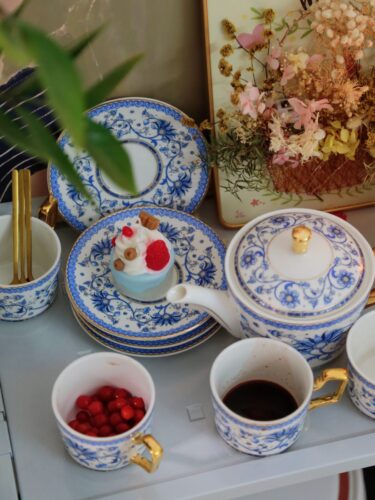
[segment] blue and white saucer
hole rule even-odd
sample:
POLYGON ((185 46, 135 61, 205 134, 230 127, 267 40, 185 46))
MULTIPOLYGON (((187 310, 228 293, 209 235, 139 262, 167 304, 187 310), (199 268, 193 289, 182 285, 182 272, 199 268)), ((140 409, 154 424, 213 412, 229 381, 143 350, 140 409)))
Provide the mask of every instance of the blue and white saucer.
MULTIPOLYGON (((126 224, 134 224, 141 209, 137 208, 117 212, 100 220, 82 233, 74 245, 68 258, 66 269, 66 287, 69 299, 74 310, 85 323, 99 332, 121 338, 126 343, 128 338, 139 341, 160 340, 169 340, 175 337, 177 341, 188 339, 189 335, 193 336, 213 325, 211 317, 206 313, 184 304, 170 304, 163 295, 157 300, 143 302, 121 295, 113 285, 109 264, 112 238, 126 224)), ((147 207, 148 212, 160 219, 160 230, 172 244, 175 252, 175 262, 172 285, 181 282, 189 282, 193 284, 219 289, 225 289, 224 263, 225 247, 211 228, 193 216, 167 208, 147 207)))
POLYGON ((174 335, 170 337, 162 338, 159 337, 155 338, 132 338, 121 336, 119 333, 114 335, 97 328, 88 322, 82 317, 72 308, 73 314, 81 326, 89 329, 93 333, 103 337, 108 341, 110 341, 130 347, 135 347, 144 349, 176 346, 192 340, 203 335, 219 325, 214 319, 209 320, 201 325, 199 325, 195 328, 183 333, 179 335, 174 335))
POLYGON ((59 138, 59 144, 72 161, 95 203, 94 204, 78 193, 53 164, 49 165, 48 178, 50 193, 57 199, 59 211, 65 220, 77 230, 82 231, 105 215, 126 208, 142 206, 164 206, 191 213, 197 209, 207 190, 209 178, 207 159, 207 151, 204 139, 198 128, 188 126, 186 122, 187 116, 172 106, 156 100, 141 98, 121 98, 104 103, 89 111, 88 115, 96 121, 106 126, 123 144, 131 158, 139 195, 131 195, 114 184, 103 172, 99 171, 94 162, 86 152, 76 150, 72 145, 69 136, 64 133, 59 138))
POLYGON ((117 352, 125 353, 133 356, 150 357, 154 357, 169 356, 181 353, 191 349, 201 344, 209 339, 219 331, 221 327, 217 323, 198 335, 188 338, 183 342, 177 344, 165 345, 157 345, 146 347, 133 346, 111 340, 106 334, 100 334, 91 328, 79 318, 77 314, 73 312, 73 313, 76 318, 78 323, 84 332, 95 341, 108 348, 117 352))

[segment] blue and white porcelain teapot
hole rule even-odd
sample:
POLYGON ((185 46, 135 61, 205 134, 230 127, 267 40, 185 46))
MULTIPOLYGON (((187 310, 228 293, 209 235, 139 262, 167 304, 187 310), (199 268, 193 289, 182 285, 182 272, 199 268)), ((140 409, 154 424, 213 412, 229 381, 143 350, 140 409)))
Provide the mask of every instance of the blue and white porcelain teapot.
POLYGON ((358 318, 368 301, 375 303, 375 293, 369 298, 375 275, 375 261, 372 249, 364 237, 348 223, 331 214, 309 209, 286 209, 260 216, 243 227, 234 237, 229 246, 225 261, 225 269, 228 286, 226 291, 213 290, 188 284, 177 285, 169 290, 166 298, 172 302, 194 304, 206 310, 231 333, 238 338, 257 336, 270 337, 286 342, 296 348, 312 366, 318 366, 332 360, 344 349, 347 331, 358 318))

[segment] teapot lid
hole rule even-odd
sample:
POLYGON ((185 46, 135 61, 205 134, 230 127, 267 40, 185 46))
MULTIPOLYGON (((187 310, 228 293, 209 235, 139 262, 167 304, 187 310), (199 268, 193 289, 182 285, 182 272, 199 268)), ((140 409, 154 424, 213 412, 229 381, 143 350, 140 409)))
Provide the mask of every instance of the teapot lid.
POLYGON ((363 236, 349 224, 332 215, 318 211, 305 209, 281 210, 256 219, 241 230, 229 250, 235 285, 234 291, 247 301, 251 301, 268 314, 298 319, 320 317, 337 311, 362 294, 364 281, 368 290, 372 284, 365 277, 365 247, 371 250, 363 236))

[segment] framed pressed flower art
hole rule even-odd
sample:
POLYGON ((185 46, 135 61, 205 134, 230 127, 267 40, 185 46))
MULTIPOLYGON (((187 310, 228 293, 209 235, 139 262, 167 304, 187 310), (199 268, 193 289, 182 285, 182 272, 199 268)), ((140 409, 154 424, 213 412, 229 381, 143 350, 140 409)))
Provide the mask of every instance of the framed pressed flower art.
POLYGON ((214 126, 211 147, 220 220, 226 227, 239 227, 256 216, 275 209, 299 206, 331 211, 375 204, 375 0, 321 0, 316 3, 312 0, 268 0, 235 0, 229 3, 225 0, 203 0, 211 121, 214 126))

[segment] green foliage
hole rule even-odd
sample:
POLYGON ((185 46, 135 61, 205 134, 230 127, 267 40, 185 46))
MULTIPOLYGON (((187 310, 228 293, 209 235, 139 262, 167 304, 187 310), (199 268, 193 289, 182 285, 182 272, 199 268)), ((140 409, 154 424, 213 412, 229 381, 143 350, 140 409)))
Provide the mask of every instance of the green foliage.
POLYGON ((260 191, 268 187, 269 176, 265 175, 265 164, 266 138, 264 134, 255 130, 250 140, 246 144, 242 144, 235 135, 234 132, 229 132, 216 138, 212 138, 211 149, 211 158, 212 162, 225 173, 225 181, 222 187, 228 192, 240 200, 240 190, 247 189, 260 191))
POLYGON ((78 190, 87 196, 89 196, 79 176, 70 160, 56 143, 54 137, 37 117, 29 112, 25 106, 19 104, 23 97, 45 92, 48 102, 57 120, 71 138, 76 147, 87 150, 98 166, 118 185, 133 194, 137 193, 129 156, 120 143, 106 128, 93 122, 86 114, 86 110, 104 100, 133 68, 140 59, 140 55, 130 58, 105 75, 102 80, 85 91, 82 85, 80 76, 75 66, 74 61, 101 31, 101 27, 85 35, 71 49, 64 49, 45 33, 37 28, 19 19, 18 14, 10 16, 0 21, 0 49, 7 57, 20 66, 35 64, 35 69, 23 83, 15 89, 10 89, 1 96, 10 104, 17 103, 17 111, 21 120, 14 121, 0 109, 0 133, 9 142, 46 161, 52 161, 78 190))
POLYGON ((89 89, 86 92, 85 98, 87 107, 90 108, 96 105, 101 102, 108 95, 112 92, 112 91, 133 68, 138 62, 142 57, 142 55, 137 55, 121 64, 115 68, 100 81, 95 84, 89 89))

